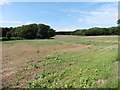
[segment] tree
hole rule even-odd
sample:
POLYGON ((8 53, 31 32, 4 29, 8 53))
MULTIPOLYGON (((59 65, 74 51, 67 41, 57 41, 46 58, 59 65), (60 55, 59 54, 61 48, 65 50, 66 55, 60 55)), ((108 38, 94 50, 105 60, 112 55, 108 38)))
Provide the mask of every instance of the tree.
POLYGON ((51 37, 55 36, 55 30, 51 28, 52 29, 49 29, 47 33, 48 33, 47 39, 48 38, 49 39, 51 37))
POLYGON ((32 24, 28 25, 24 25, 20 28, 19 29, 19 33, 20 37, 27 39, 35 39, 36 38, 37 24, 32 24))
POLYGON ((79 35, 84 36, 87 29, 78 29, 71 34, 75 35, 79 35))
POLYGON ((12 35, 11 31, 7 32, 6 36, 8 39, 9 41, 11 39, 12 35))
POLYGON ((79 29, 73 32, 73 35, 83 35, 87 36, 98 35, 116 35, 120 34, 120 32, 119 27, 115 27, 105 28, 100 28, 96 27, 94 28, 87 29, 85 30, 81 30, 79 29))
POLYGON ((94 35, 100 35, 100 28, 96 27, 92 28, 91 28, 86 31, 85 35, 89 36, 94 35))
POLYGON ((112 28, 108 28, 108 29, 110 33, 110 35, 117 35, 119 30, 118 31, 118 27, 110 27, 112 28))
POLYGON ((44 39, 48 38, 48 31, 50 28, 50 26, 44 24, 40 24, 39 23, 38 28, 36 35, 38 35, 35 37, 44 39))
POLYGON ((33 39, 37 38, 42 39, 47 39, 48 37, 48 39, 52 37, 53 36, 55 36, 55 30, 51 28, 50 27, 50 26, 43 24, 31 24, 27 25, 23 25, 18 27, 12 28, 13 27, 9 28, 2 28, 1 26, 0 32, 1 32, 3 37, 8 37, 10 39, 12 37, 14 37, 14 39, 18 38, 16 39, 22 39, 20 38, 25 39, 33 39))
POLYGON ((120 24, 120 19, 118 19, 117 24, 120 24))
POLYGON ((6 37, 7 32, 11 31, 10 30, 10 28, 5 27, 4 29, 2 26, 2 37, 6 37))
POLYGON ((2 27, 0 27, 0 37, 2 37, 2 27))

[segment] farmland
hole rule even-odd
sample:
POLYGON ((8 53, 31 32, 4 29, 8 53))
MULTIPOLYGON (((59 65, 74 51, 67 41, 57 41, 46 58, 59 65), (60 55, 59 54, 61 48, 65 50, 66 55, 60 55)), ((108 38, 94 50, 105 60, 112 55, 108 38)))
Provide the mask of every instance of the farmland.
POLYGON ((48 39, 40 40, 42 39, 28 40, 23 40, 3 41, 2 44, 2 58, 3 56, 2 63, 2 83, 3 87, 9 87, 14 88, 18 87, 23 88, 116 88, 118 85, 118 36, 81 36, 61 35, 57 35, 52 39, 48 39))

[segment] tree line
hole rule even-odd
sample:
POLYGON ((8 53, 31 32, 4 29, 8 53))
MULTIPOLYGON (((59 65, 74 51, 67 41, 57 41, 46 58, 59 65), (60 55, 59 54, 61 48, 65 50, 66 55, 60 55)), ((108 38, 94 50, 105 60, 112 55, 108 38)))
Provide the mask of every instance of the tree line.
POLYGON ((74 32, 72 31, 60 31, 56 32, 56 35, 70 35, 74 32))
POLYGON ((3 39, 9 39, 7 40, 14 39, 48 39, 54 36, 55 36, 55 30, 50 27, 49 25, 41 24, 30 24, 28 25, 24 25, 17 27, 9 27, 11 28, 4 27, 0 27, 0 32, 2 33, 1 36, 3 39))
POLYGON ((117 27, 103 28, 96 27, 87 29, 78 29, 72 32, 71 31, 63 32, 56 32, 59 36, 59 34, 64 35, 76 35, 87 36, 91 36, 104 35, 120 35, 120 19, 118 19, 117 22, 118 26, 117 27))
POLYGON ((70 32, 72 31, 69 31, 57 32, 48 25, 43 24, 39 24, 33 23, 35 24, 24 25, 17 27, 9 27, 11 28, 5 27, 0 27, 0 37, 2 37, 2 40, 20 39, 49 39, 54 36, 57 35, 77 35, 88 36, 103 35, 120 35, 120 19, 117 21, 118 27, 102 28, 97 27, 86 29, 78 29, 74 31, 70 32))
POLYGON ((91 36, 104 35, 120 35, 120 28, 118 27, 105 28, 93 27, 95 28, 85 29, 78 29, 73 32, 72 35, 78 35, 87 36, 91 36))

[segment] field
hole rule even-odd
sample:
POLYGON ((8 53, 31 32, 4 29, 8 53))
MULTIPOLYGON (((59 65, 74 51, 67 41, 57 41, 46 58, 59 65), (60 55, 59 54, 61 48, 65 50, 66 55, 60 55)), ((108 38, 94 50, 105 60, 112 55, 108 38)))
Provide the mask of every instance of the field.
POLYGON ((3 56, 2 63, 2 75, 3 73, 2 83, 3 87, 9 87, 14 88, 18 87, 23 88, 33 88, 37 87, 42 88, 114 88, 118 87, 118 36, 66 36, 59 35, 49 40, 48 39, 42 40, 22 40, 6 41, 2 42, 2 58, 3 56))

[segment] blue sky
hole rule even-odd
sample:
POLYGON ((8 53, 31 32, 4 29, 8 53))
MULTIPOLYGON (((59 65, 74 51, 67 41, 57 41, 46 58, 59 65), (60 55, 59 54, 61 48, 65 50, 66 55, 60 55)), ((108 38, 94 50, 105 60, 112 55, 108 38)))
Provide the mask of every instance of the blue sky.
POLYGON ((25 24, 37 23, 42 23, 50 25, 53 28, 58 31, 64 31, 64 30, 68 31, 72 31, 78 28, 84 29, 82 28, 100 27, 108 27, 117 26, 116 22, 118 18, 118 3, 116 2, 15 2, 13 3, 1 4, 0 7, 1 10, 2 8, 2 15, 0 21, 0 26, 8 27, 15 26, 19 26, 25 24))

